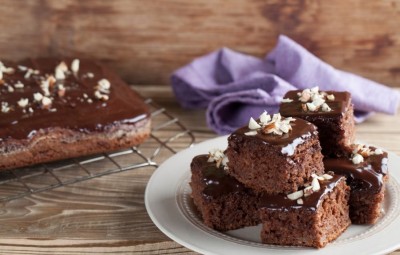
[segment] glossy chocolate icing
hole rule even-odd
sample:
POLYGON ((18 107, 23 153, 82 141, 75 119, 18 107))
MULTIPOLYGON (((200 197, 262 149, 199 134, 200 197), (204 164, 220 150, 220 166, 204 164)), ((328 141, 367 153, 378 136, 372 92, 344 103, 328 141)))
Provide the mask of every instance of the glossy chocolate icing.
POLYGON ((65 80, 57 81, 56 85, 61 82, 67 90, 63 97, 58 96, 56 90, 50 91, 53 102, 50 109, 45 109, 39 104, 33 102, 33 94, 37 92, 43 93, 40 87, 40 81, 48 74, 54 75, 55 67, 63 60, 70 68, 72 59, 29 59, 18 63, 4 62, 5 66, 14 68, 15 72, 11 74, 3 74, 3 83, 0 87, 0 102, 6 102, 14 108, 8 113, 0 112, 0 142, 10 139, 26 139, 31 137, 39 130, 49 131, 53 128, 59 127, 87 133, 107 130, 120 123, 134 124, 149 116, 148 108, 141 98, 133 91, 117 76, 102 65, 92 61, 80 60, 80 67, 76 76, 71 72, 67 75, 65 80), (109 100, 102 101, 94 97, 95 88, 99 80, 106 78, 111 84, 109 100), (17 102, 22 98, 28 98, 33 112, 31 113, 17 106, 17 102), (24 66, 39 71, 39 75, 31 75, 28 79, 24 78, 26 71, 19 70, 18 65, 24 66), (13 92, 8 92, 8 85, 14 85, 18 80, 24 84, 24 88, 15 88, 13 92), (88 102, 89 97, 93 103, 88 102), (87 73, 93 73, 92 77, 87 73), (84 92, 88 97, 84 98, 84 92))
POLYGON ((226 173, 226 172, 223 168, 223 166, 217 167, 215 162, 207 162, 208 158, 208 155, 198 155, 193 160, 201 169, 203 178, 202 181, 204 183, 205 187, 203 191, 203 195, 208 198, 217 198, 223 195, 230 194, 228 193, 242 192, 247 190, 242 184, 232 177, 226 173))
POLYGON ((293 102, 287 103, 280 103, 280 113, 284 116, 300 117, 307 116, 319 116, 319 115, 332 117, 336 116, 341 115, 346 111, 350 103, 350 95, 348 92, 324 91, 328 94, 333 94, 335 98, 334 101, 326 100, 327 105, 333 110, 328 112, 324 112, 320 109, 314 112, 310 111, 303 111, 302 106, 303 102, 300 101, 297 93, 302 92, 301 90, 291 91, 287 92, 284 98, 288 98, 293 100, 293 102))
POLYGON ((260 139, 265 143, 282 147, 282 154, 292 155, 297 145, 301 144, 305 141, 310 137, 317 134, 317 130, 316 126, 304 120, 295 117, 295 121, 291 122, 292 129, 289 133, 281 135, 268 134, 264 134, 261 132, 257 132, 257 135, 253 136, 246 136, 245 133, 251 130, 246 126, 240 128, 230 135, 229 139, 237 139, 244 136, 248 139, 260 139))
POLYGON ((261 197, 260 202, 260 208, 266 208, 274 210, 287 211, 294 209, 300 209, 298 208, 314 211, 318 208, 321 202, 326 195, 331 192, 344 177, 339 175, 334 175, 332 179, 328 180, 320 181, 320 190, 306 197, 302 196, 303 204, 298 204, 296 200, 291 200, 285 195, 281 194, 275 195, 271 195, 265 194, 261 197))
MULTIPOLYGON (((364 158, 364 162, 358 164, 354 164, 350 159, 344 158, 336 158, 338 159, 330 158, 324 159, 325 170, 334 172, 337 174, 341 174, 346 176, 348 185, 350 186, 352 190, 365 190, 376 193, 380 191, 383 185, 384 180, 384 176, 388 174, 387 159, 387 153, 385 152, 380 155, 372 155, 364 158)), ((374 150, 376 148, 370 147, 374 150)))

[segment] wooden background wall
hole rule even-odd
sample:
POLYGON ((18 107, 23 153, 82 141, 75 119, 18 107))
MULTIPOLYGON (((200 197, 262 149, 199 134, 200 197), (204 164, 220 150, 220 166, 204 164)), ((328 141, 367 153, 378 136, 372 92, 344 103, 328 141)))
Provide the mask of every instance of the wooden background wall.
POLYGON ((0 59, 19 59, 31 56, 50 56, 67 55, 91 57, 101 59, 114 68, 129 82, 137 84, 168 84, 171 72, 194 58, 224 46, 240 51, 262 57, 275 45, 277 36, 282 33, 295 39, 318 56, 335 66, 373 79, 391 86, 400 86, 400 1, 378 0, 334 0, 330 1, 250 0, 58 0, 1 0, 0 5, 0 59))

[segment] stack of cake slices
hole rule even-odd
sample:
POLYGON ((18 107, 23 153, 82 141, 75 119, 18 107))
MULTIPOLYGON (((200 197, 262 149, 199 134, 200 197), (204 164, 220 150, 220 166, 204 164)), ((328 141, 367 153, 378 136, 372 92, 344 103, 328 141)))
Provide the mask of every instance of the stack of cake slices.
POLYGON ((262 224, 261 237, 262 242, 268 244, 302 246, 321 248, 335 239, 348 228, 349 224, 374 224, 379 217, 384 196, 385 184, 388 180, 387 153, 379 149, 363 145, 354 144, 354 120, 350 94, 346 92, 320 91, 317 87, 300 91, 291 91, 283 98, 279 114, 269 115, 266 111, 256 119, 250 118, 248 126, 240 128, 228 136, 228 146, 225 151, 217 149, 211 150, 209 154, 196 156, 191 163, 192 178, 191 183, 193 201, 207 226, 220 231, 224 231, 262 224))

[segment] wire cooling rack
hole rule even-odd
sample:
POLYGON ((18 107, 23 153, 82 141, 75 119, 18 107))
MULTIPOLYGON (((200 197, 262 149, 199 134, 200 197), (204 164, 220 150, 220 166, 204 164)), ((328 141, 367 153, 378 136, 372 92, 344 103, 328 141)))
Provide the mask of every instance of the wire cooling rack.
POLYGON ((195 140, 194 135, 176 118, 171 115, 165 108, 161 107, 150 99, 144 100, 151 110, 152 130, 149 139, 137 147, 87 157, 65 160, 52 163, 41 164, 33 167, 29 167, 10 170, 0 172, 0 201, 4 202, 45 191, 103 176, 130 170, 147 167, 152 167, 156 168, 158 159, 165 158, 173 154, 182 149, 192 146, 195 140))

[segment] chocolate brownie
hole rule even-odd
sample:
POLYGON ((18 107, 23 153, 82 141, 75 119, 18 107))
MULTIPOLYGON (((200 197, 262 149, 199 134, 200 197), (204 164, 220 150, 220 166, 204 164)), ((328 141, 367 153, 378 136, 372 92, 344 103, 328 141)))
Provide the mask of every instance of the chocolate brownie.
POLYGON ((299 246, 306 246, 320 248, 324 247, 328 243, 336 239, 341 233, 345 231, 350 224, 348 201, 350 190, 345 181, 345 177, 337 175, 324 175, 323 177, 313 178, 314 185, 286 196, 281 194, 275 195, 264 195, 260 201, 260 217, 263 224, 261 235, 262 242, 268 244, 299 246))
POLYGON ((101 64, 89 60, 67 59, 26 59, 18 63, 8 62, 0 63, 0 101, 1 105, 0 118, 0 170, 19 167, 56 160, 108 151, 140 144, 150 135, 150 117, 148 108, 139 95, 128 87, 118 76, 101 64))
POLYGON ((348 156, 343 154, 350 145, 354 143, 355 130, 354 125, 353 106, 351 102, 351 98, 350 93, 346 92, 327 91, 321 92, 316 87, 311 89, 290 91, 285 95, 280 106, 280 112, 282 116, 288 116, 301 118, 312 123, 318 127, 319 135, 323 156, 333 157, 348 156))
POLYGON ((247 226, 251 226, 259 224, 259 220, 257 207, 258 199, 254 192, 244 186, 225 172, 224 165, 214 161, 210 162, 208 155, 199 155, 194 158, 191 164, 191 169, 192 175, 190 184, 192 189, 192 197, 195 205, 200 213, 205 224, 211 228, 222 231, 232 230, 247 226))
POLYGON ((389 178, 387 165, 388 161, 388 157, 387 152, 371 147, 359 145, 355 150, 351 158, 325 159, 324 161, 325 169, 340 174, 347 176, 347 184, 351 187, 350 200, 350 217, 353 224, 374 224, 379 218, 381 214, 382 204, 384 200, 385 184, 389 178))
POLYGON ((228 165, 228 173, 245 185, 253 189, 257 192, 266 192, 271 194, 286 193, 290 193, 299 189, 310 178, 312 174, 323 174, 323 167, 321 149, 318 137, 317 129, 313 124, 298 118, 282 118, 278 113, 272 117, 264 112, 257 121, 251 118, 248 126, 242 127, 231 134, 228 139, 228 146, 226 153, 229 160, 228 165))

